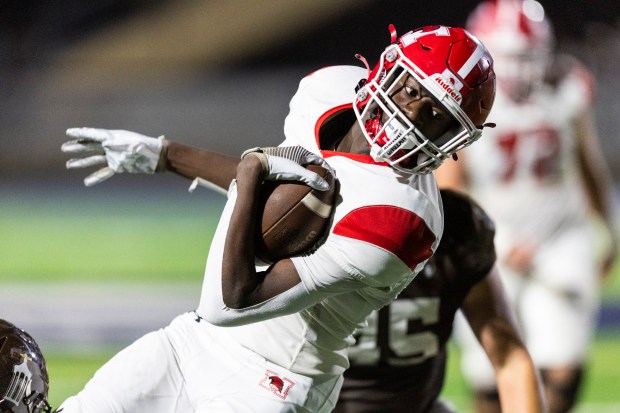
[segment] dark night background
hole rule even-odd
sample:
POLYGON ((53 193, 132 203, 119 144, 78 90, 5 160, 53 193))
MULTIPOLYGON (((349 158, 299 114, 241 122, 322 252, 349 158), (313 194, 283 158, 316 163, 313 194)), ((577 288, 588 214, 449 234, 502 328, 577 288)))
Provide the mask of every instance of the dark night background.
MULTIPOLYGON (((462 25, 479 1, 329 0, 100 0, 92 3, 79 0, 1 0, 0 5, 0 163, 0 177, 11 179, 36 174, 47 176, 63 171, 64 158, 58 149, 67 127, 82 126, 129 129, 148 134, 165 134, 190 143, 203 144, 225 151, 241 151, 252 140, 279 142, 289 99, 302 75, 321 66, 336 64, 360 64, 353 56, 360 52, 372 65, 389 41, 388 24, 393 23, 400 34, 424 24, 462 25)), ((616 134, 620 127, 617 76, 620 72, 620 1, 541 0, 555 29, 557 48, 577 55, 593 72, 598 82, 597 118, 603 146, 616 176, 620 171, 620 148, 616 134)))

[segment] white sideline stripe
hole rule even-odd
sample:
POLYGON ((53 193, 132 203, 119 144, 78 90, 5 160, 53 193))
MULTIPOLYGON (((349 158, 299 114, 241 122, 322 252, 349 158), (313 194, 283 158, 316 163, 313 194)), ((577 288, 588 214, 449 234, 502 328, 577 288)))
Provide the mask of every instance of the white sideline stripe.
POLYGON ((332 207, 320 200, 310 191, 301 201, 306 207, 316 214, 323 218, 327 218, 330 216, 332 207))

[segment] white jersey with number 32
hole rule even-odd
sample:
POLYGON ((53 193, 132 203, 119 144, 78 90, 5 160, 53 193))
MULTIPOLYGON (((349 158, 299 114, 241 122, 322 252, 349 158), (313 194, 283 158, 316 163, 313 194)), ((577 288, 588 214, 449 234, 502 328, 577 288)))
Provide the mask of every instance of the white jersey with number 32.
POLYGON ((509 233, 520 239, 541 243, 555 235, 558 230, 572 224, 582 224, 586 216, 587 203, 576 167, 578 161, 575 135, 575 122, 584 109, 591 105, 592 95, 592 83, 589 75, 584 68, 577 66, 553 86, 546 84, 534 93, 528 102, 517 105, 503 95, 499 86, 494 107, 488 120, 497 124, 497 128, 485 128, 481 140, 464 151, 471 191, 474 196, 498 224, 498 235, 509 233))

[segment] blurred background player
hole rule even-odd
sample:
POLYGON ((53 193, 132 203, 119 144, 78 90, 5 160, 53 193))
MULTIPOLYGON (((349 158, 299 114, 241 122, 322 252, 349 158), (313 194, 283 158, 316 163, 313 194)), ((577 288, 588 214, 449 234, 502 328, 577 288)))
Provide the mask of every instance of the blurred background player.
MULTIPOLYGON (((497 224, 496 242, 498 262, 505 285, 518 316, 527 346, 544 379, 550 412, 566 412, 574 405, 582 379, 599 306, 599 284, 614 264, 617 243, 613 225, 614 215, 611 179, 600 150, 592 113, 594 86, 589 71, 572 57, 554 54, 552 29, 541 5, 534 0, 517 1, 482 2, 469 17, 467 28, 482 40, 494 56, 498 82, 497 101, 489 121, 496 123, 496 128, 486 130, 479 144, 459 155, 458 162, 447 162, 437 173, 439 186, 467 189, 497 224), (600 220, 609 232, 603 258, 597 260, 596 235, 593 230, 593 218, 600 220)), ((476 392, 478 412, 499 412, 492 371, 484 354, 473 338, 464 340, 463 371, 476 392)))
POLYGON ((31 335, 6 320, 0 319, 0 413, 51 413, 51 408, 47 401, 48 396, 49 382, 45 359, 39 347, 31 335))
POLYGON ((533 363, 520 337, 513 312, 506 300, 495 266, 494 226, 487 214, 466 195, 454 191, 441 190, 445 219, 445 228, 439 248, 418 277, 389 305, 372 314, 366 326, 356 336, 356 345, 349 350, 351 366, 345 373, 345 378, 335 413, 449 413, 455 410, 439 399, 445 376, 447 353, 446 345, 451 334, 455 314, 461 306, 469 322, 492 362, 498 384, 503 413, 543 412, 542 387, 533 363))

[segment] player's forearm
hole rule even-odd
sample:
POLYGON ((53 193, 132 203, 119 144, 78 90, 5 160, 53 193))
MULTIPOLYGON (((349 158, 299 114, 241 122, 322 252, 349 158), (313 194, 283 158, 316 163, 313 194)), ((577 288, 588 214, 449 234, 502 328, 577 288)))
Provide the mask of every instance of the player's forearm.
POLYGON ((524 350, 516 350, 507 358, 506 363, 496 370, 497 383, 501 406, 502 413, 542 413, 546 411, 542 391, 540 378, 528 353, 524 350))
POLYGON ((162 167, 177 174, 190 179, 194 179, 200 177, 226 190, 236 174, 236 169, 239 162, 239 158, 203 149, 198 148, 172 141, 164 140, 164 147, 163 158, 164 164, 162 167))
POLYGON ((257 221, 257 209, 260 185, 263 180, 263 170, 260 161, 254 157, 250 157, 240 164, 237 173, 237 200, 230 221, 225 243, 222 267, 222 289, 224 302, 228 307, 237 309, 246 307, 251 304, 249 297, 260 284, 260 278, 256 274, 254 261, 255 253, 255 237, 257 221))

